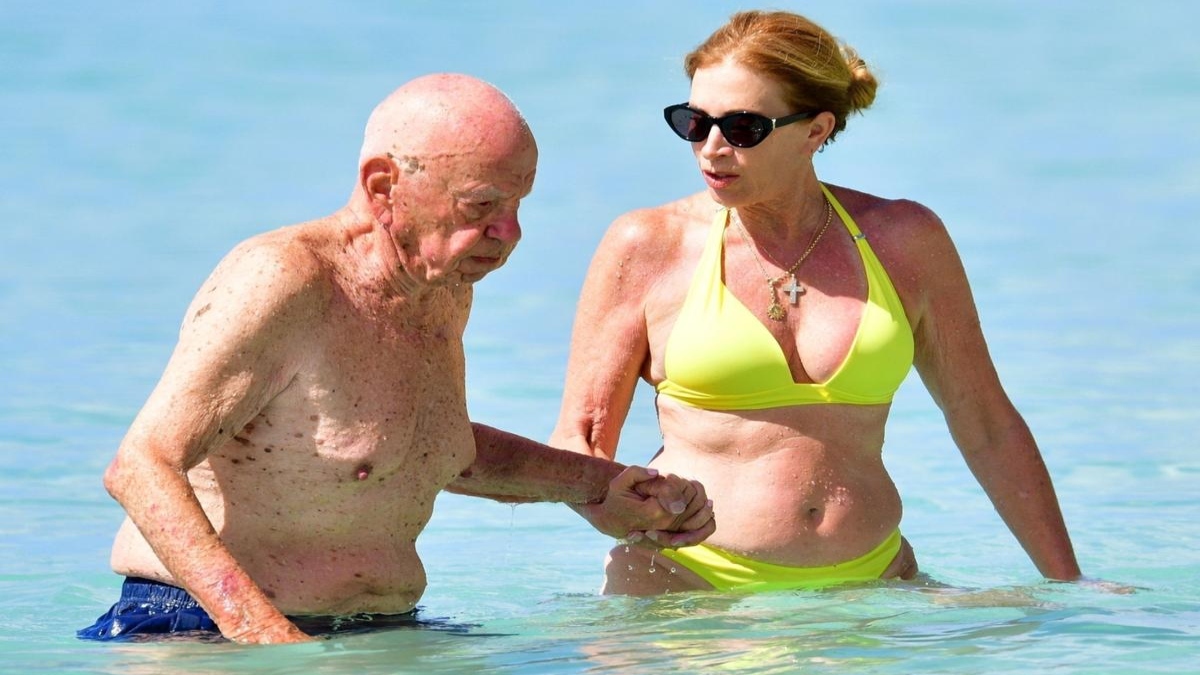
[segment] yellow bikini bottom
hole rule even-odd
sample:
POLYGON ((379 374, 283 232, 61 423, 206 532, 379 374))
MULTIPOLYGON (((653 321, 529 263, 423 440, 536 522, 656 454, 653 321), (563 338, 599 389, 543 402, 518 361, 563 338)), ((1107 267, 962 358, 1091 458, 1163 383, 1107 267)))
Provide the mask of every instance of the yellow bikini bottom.
POLYGON ((678 549, 661 549, 659 554, 682 565, 701 577, 717 590, 725 591, 764 592, 768 591, 824 587, 846 582, 879 579, 901 550, 901 535, 898 528, 875 549, 860 557, 843 563, 818 567, 792 567, 757 561, 702 544, 678 549))

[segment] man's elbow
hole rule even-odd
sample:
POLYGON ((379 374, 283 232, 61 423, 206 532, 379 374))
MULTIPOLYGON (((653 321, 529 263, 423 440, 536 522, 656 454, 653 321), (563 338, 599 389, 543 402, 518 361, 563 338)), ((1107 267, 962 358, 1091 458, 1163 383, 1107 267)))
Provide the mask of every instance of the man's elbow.
POLYGON ((126 463, 123 459, 122 455, 119 451, 117 455, 110 463, 103 474, 103 484, 105 489, 112 498, 119 502, 128 494, 132 479, 126 463))
POLYGON ((124 504, 136 494, 139 489, 144 489, 150 476, 153 472, 153 465, 145 462, 150 458, 141 453, 132 450, 126 446, 122 446, 105 470, 103 477, 103 485, 109 495, 119 503, 124 504))

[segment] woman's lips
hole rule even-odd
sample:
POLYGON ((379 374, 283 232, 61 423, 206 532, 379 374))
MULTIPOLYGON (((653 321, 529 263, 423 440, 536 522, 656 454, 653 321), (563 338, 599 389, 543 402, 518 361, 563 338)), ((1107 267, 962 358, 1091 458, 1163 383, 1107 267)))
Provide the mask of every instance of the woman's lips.
POLYGON ((738 175, 734 174, 709 171, 703 171, 703 176, 708 186, 714 189, 721 189, 726 188, 738 179, 738 175))

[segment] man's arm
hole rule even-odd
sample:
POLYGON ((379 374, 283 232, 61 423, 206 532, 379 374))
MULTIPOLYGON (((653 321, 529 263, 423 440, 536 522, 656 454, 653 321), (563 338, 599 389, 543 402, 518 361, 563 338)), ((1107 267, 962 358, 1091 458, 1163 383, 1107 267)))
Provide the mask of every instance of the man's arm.
POLYGON ((476 460, 446 489, 452 492, 484 497, 507 502, 560 501, 575 506, 591 505, 588 520, 600 531, 619 538, 634 532, 672 531, 668 544, 674 546, 689 545, 704 540, 715 528, 711 506, 701 484, 674 476, 660 476, 653 470, 626 466, 607 460, 549 447, 529 439, 473 422, 476 445, 476 460))
POLYGON ((105 487, 122 506, 174 580, 196 598, 230 640, 255 643, 292 642, 310 639, 285 618, 226 548, 202 508, 186 472, 204 460, 210 451, 228 441, 288 384, 290 344, 304 319, 302 294, 291 294, 282 261, 273 253, 243 246, 228 257, 207 281, 190 308, 177 345, 162 378, 133 423, 105 475, 105 487))
POLYGON ((183 465, 168 458, 176 454, 166 445, 157 445, 143 431, 152 431, 156 425, 150 422, 137 423, 138 430, 128 435, 105 474, 105 487, 120 504, 172 576, 175 583, 188 591, 214 619, 224 636, 237 642, 272 643, 303 641, 309 639, 280 613, 224 546, 201 507, 187 479, 183 465))

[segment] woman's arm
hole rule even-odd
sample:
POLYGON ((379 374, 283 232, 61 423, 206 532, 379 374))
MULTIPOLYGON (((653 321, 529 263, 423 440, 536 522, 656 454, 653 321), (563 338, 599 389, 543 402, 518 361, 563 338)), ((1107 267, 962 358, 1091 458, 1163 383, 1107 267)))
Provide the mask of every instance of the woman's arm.
POLYGON ((635 212, 618 219, 609 229, 598 248, 590 267, 580 296, 573 332, 562 405, 557 425, 549 441, 549 445, 611 460, 615 457, 622 427, 628 414, 638 379, 649 354, 645 306, 651 289, 663 269, 664 259, 646 253, 653 251, 661 252, 662 245, 654 241, 654 218, 647 212, 635 212))
POLYGON ((1081 574, 1049 474, 1031 432, 1005 392, 990 357, 963 265, 941 221, 932 212, 910 202, 905 220, 906 251, 917 257, 909 265, 918 288, 915 327, 917 370, 933 398, 943 412, 951 434, 971 470, 1001 516, 1039 570, 1046 578, 1077 580, 1081 574))
MULTIPOLYGON (((622 427, 626 419, 640 375, 644 372, 649 356, 647 306, 653 291, 676 258, 677 242, 664 223, 672 207, 628 213, 615 221, 599 245, 588 272, 578 305, 559 421, 548 443, 552 446, 611 461, 615 460, 622 427)), ((631 542, 639 541, 644 533, 658 545, 683 546, 699 543, 715 530, 711 507, 700 484, 692 482, 685 512, 670 527, 628 533, 631 542)), ((611 517, 601 505, 575 505, 574 509, 601 531, 611 530, 611 517)))

